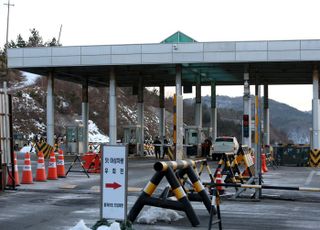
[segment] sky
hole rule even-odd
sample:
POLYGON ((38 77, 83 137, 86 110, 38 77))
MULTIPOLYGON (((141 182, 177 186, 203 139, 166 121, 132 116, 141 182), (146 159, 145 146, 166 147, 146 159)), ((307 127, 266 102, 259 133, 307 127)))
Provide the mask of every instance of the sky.
MULTIPOLYGON (((26 41, 30 33, 29 29, 36 28, 46 42, 53 37, 58 37, 61 24, 62 32, 60 41, 64 46, 73 45, 124 44, 157 43, 179 30, 200 42, 217 41, 285 40, 296 39, 320 39, 319 18, 320 0, 197 0, 89 0, 10 0, 15 6, 10 8, 9 40, 15 40, 19 33, 26 41)), ((285 103, 304 111, 311 111, 312 85, 302 86, 269 86, 269 98, 285 103)), ((2 4, 9 0, 0 0, 0 46, 3 47, 6 37, 7 13, 7 7, 2 4)), ((243 87, 217 87, 217 95, 243 96, 243 87)), ((202 94, 206 95, 211 93, 205 89, 202 94)))

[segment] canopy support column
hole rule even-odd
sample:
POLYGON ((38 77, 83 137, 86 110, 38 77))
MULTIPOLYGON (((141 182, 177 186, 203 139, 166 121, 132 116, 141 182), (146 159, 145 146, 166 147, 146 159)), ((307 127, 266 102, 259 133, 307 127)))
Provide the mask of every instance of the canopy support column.
POLYGON ((115 73, 113 67, 112 69, 111 67, 109 75, 110 73, 109 94, 109 134, 110 142, 109 140, 110 145, 116 145, 117 137, 117 107, 116 88, 116 78, 115 73))
POLYGON ((268 88, 268 83, 264 84, 264 145, 270 145, 270 126, 269 109, 269 105, 268 88))
POLYGON ((88 151, 88 125, 89 113, 88 94, 88 79, 84 79, 82 86, 82 114, 83 132, 83 153, 87 153, 88 151))
POLYGON ((320 116, 319 109, 319 76, 318 67, 315 65, 313 69, 313 93, 312 108, 313 122, 313 126, 312 145, 312 149, 320 149, 320 120, 319 114, 320 116))
POLYGON ((47 143, 53 146, 54 146, 54 76, 53 72, 49 72, 49 74, 47 78, 47 143))
POLYGON ((243 102, 244 118, 246 115, 248 119, 247 130, 247 134, 244 129, 244 125, 243 124, 242 139, 242 144, 246 145, 250 148, 252 147, 251 138, 251 101, 250 90, 249 77, 249 73, 244 73, 244 91, 243 102))
POLYGON ((211 129, 211 137, 214 142, 217 136, 217 116, 216 99, 216 82, 214 81, 212 82, 211 83, 211 125, 210 123, 211 129))
POLYGON ((201 138, 202 120, 202 111, 201 92, 201 76, 199 75, 196 80, 196 94, 195 117, 195 124, 197 128, 198 139, 197 148, 197 155, 200 156, 201 156, 201 138))
POLYGON ((182 86, 182 69, 181 65, 176 65, 176 141, 175 139, 176 143, 175 160, 179 160, 183 159, 183 105, 182 86))
POLYGON ((159 118, 159 131, 160 139, 162 144, 161 149, 161 156, 163 156, 163 152, 164 150, 163 146, 165 137, 165 89, 164 85, 161 85, 159 88, 160 93, 159 100, 160 113, 159 118))
POLYGON ((139 148, 139 155, 142 156, 144 155, 144 105, 143 90, 144 90, 142 77, 139 78, 138 93, 138 100, 137 109, 138 109, 137 113, 138 125, 140 126, 139 131, 139 141, 140 139, 139 148))

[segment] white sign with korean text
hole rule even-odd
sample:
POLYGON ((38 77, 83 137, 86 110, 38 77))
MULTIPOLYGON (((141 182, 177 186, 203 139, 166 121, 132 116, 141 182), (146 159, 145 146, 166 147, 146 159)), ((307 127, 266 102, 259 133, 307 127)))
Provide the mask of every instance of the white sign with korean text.
POLYGON ((127 210, 127 147, 122 145, 116 146, 103 146, 102 167, 102 182, 101 186, 102 194, 102 207, 101 212, 102 218, 117 220, 126 220, 127 210))

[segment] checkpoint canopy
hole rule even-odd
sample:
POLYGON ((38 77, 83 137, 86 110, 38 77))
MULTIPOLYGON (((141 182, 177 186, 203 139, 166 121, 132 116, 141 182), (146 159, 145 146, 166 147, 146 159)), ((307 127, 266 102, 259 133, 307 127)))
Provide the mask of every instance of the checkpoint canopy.
POLYGON ((150 44, 106 45, 21 48, 8 49, 8 67, 47 76, 49 72, 53 72, 55 78, 81 84, 85 78, 90 86, 104 87, 109 85, 110 67, 114 68, 117 86, 134 86, 138 84, 139 77, 142 77, 144 86, 175 86, 176 64, 182 65, 182 85, 195 85, 197 76, 201 75, 201 85, 210 85, 213 80, 216 85, 242 85, 244 72, 250 73, 250 84, 257 82, 271 84, 312 84, 312 73, 313 67, 320 59, 320 40, 295 40, 273 41, 239 41, 217 42, 197 42, 192 38, 178 31, 160 43, 150 44))

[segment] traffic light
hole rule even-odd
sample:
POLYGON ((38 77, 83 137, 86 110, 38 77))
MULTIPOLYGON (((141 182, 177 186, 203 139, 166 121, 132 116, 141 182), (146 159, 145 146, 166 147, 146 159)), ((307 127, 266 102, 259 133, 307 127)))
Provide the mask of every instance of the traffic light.
POLYGON ((243 114, 243 136, 245 137, 249 137, 249 115, 245 114, 244 116, 243 114))

